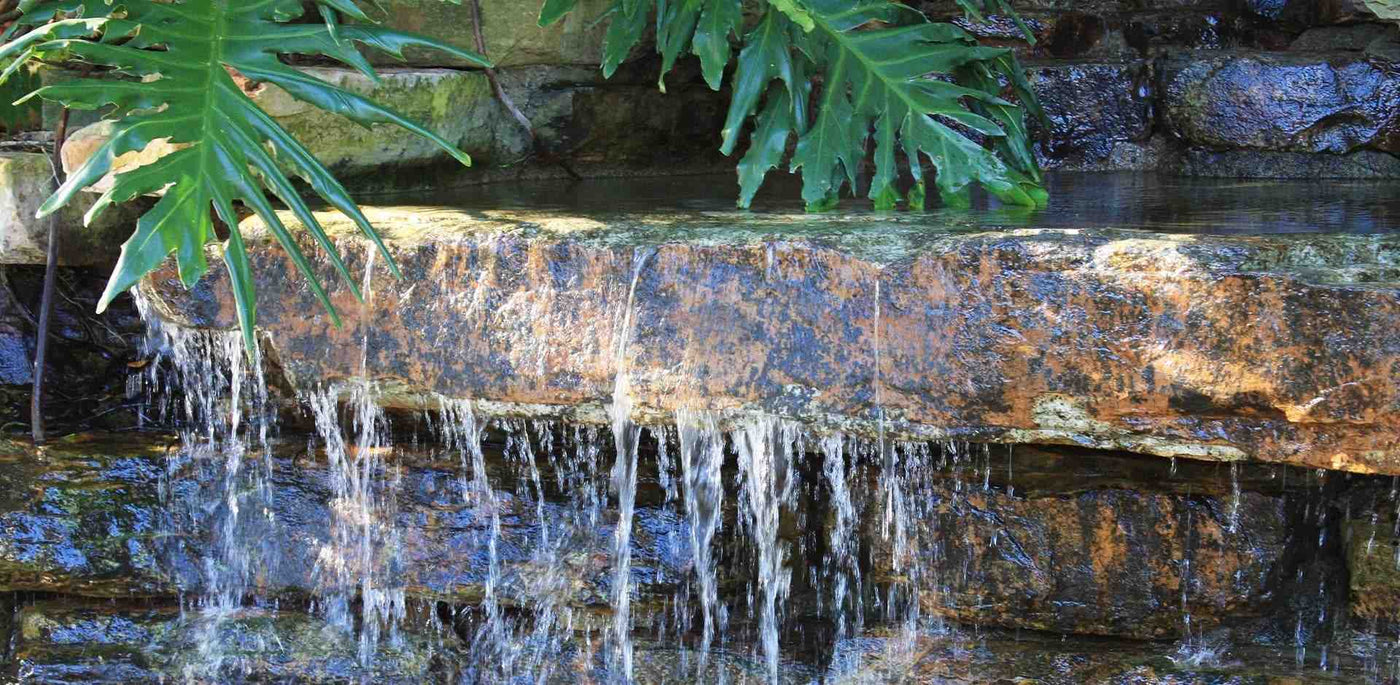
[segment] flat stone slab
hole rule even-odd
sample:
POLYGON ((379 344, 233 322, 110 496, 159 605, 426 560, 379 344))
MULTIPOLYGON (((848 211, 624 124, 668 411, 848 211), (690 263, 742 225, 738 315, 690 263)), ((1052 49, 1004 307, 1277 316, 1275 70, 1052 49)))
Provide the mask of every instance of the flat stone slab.
MULTIPOLYGON (((816 216, 724 211, 485 210, 399 206, 368 208, 406 277, 394 282, 378 260, 368 303, 358 304, 322 257, 314 265, 347 323, 335 329, 281 249, 252 220, 244 225, 259 290, 259 321, 270 356, 295 388, 365 374, 390 390, 390 404, 433 405, 439 396, 478 399, 486 411, 605 422, 605 409, 621 391, 639 422, 669 421, 676 409, 709 409, 733 416, 759 411, 795 418, 819 428, 924 439, 1066 444, 1215 460, 1249 459, 1362 472, 1400 473, 1400 235, 1188 235, 1110 228, 1037 228, 997 229, 995 223, 954 226, 938 213, 816 216)), ((187 294, 167 267, 143 286, 163 317, 180 325, 227 329, 235 326, 233 301, 223 274, 212 275, 187 294)), ((366 245, 337 214, 320 216, 340 243, 354 274, 365 273, 366 245)), ((315 251, 305 232, 297 232, 308 255, 315 251)))

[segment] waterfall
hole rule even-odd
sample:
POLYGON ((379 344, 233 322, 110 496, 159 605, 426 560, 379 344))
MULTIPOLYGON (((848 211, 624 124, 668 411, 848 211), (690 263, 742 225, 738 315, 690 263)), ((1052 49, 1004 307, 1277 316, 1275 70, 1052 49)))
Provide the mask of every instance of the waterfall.
POLYGON ((328 622, 351 634, 360 623, 360 661, 369 661, 383 636, 396 640, 399 623, 405 615, 405 595, 401 580, 397 578, 399 562, 399 532, 396 525, 396 497, 401 473, 383 457, 392 450, 385 416, 376 401, 376 391, 370 383, 359 381, 344 385, 333 385, 307 394, 301 399, 311 410, 331 475, 330 537, 318 551, 315 573, 328 622), (339 408, 341 396, 348 396, 346 404, 354 416, 349 441, 342 427, 339 408), (357 598, 361 607, 357 617, 351 610, 357 598))
POLYGON ((144 353, 154 360, 146 366, 147 401, 160 421, 178 425, 182 447, 168 461, 159 492, 171 509, 170 518, 212 532, 210 549, 199 562, 201 584, 194 599, 198 610, 191 623, 200 656, 198 672, 186 668, 186 678, 217 672, 231 659, 217 639, 219 628, 253 598, 258 577, 267 577, 275 567, 279 554, 275 522, 268 513, 271 500, 271 438, 277 418, 269 400, 260 347, 248 353, 238 332, 199 331, 161 324, 148 299, 137 291, 134 295, 137 309, 147 326, 144 353), (189 477, 209 492, 193 502, 175 497, 174 484, 189 477))
POLYGON ((857 556, 856 513, 851 491, 846 461, 846 441, 843 435, 838 434, 822 438, 820 445, 823 456, 823 475, 830 491, 830 505, 835 515, 829 531, 827 552, 824 559, 825 577, 831 584, 830 599, 838 640, 858 634, 863 626, 863 609, 860 566, 857 556))
POLYGON ((791 580, 791 570, 786 567, 789 545, 779 540, 780 515, 782 507, 789 503, 793 490, 793 455, 798 436, 795 424, 765 416, 751 418, 735 430, 732 438, 739 456, 739 466, 742 479, 742 501, 748 535, 758 554, 757 582, 759 593, 759 616, 762 648, 770 681, 776 681, 779 674, 779 605, 787 596, 791 580))
MULTIPOLYGON (((979 611, 1005 621, 1003 583, 1023 591, 1028 610, 1047 616, 1046 604, 1074 593, 1046 585, 1015 586, 1017 569, 1040 574, 1049 560, 1036 536, 1062 533, 1023 527, 1043 510, 1053 448, 1031 447, 1021 463, 983 443, 900 441, 898 411, 886 407, 881 286, 875 283, 871 436, 842 433, 839 424, 800 424, 752 405, 720 411, 693 400, 669 422, 646 424, 640 407, 646 368, 635 358, 642 341, 663 331, 663 320, 646 318, 645 263, 656 251, 636 250, 624 301, 614 282, 613 386, 606 418, 580 426, 527 418, 534 410, 465 397, 430 396, 407 421, 392 378, 373 369, 371 259, 367 259, 358 374, 306 388, 294 397, 313 429, 278 446, 276 415, 297 407, 269 399, 260 350, 248 356, 237 333, 196 331, 158 324, 144 300, 152 351, 162 359, 146 372, 150 387, 164 389, 154 410, 179 427, 184 445, 170 460, 169 482, 196 476, 205 497, 170 501, 209 538, 186 609, 201 632, 201 660, 186 675, 207 681, 253 660, 228 644, 231 622, 277 611, 277 600, 305 589, 311 609, 358 658, 357 676, 424 626, 438 629, 459 682, 692 682, 897 679, 929 663, 930 647, 966 657, 966 646, 982 639, 979 611), (310 584, 278 565, 299 559, 281 549, 292 538, 273 517, 272 473, 300 467, 287 444, 304 439, 316 465, 326 517, 295 530, 312 531, 310 584), (452 567, 430 575, 410 566, 424 557, 414 526, 423 521, 446 537, 452 567)), ((1168 606, 1165 637, 1185 635, 1174 658, 1181 667, 1229 662, 1216 636, 1219 560, 1253 540, 1261 506, 1273 493, 1253 490, 1249 464, 1230 463, 1227 488, 1222 467, 1185 459, 1178 478, 1153 496, 1180 500, 1169 528, 1185 536, 1160 575, 1175 582, 1150 599, 1168 606), (1190 490, 1192 474, 1215 468, 1205 492, 1190 490)), ((1345 668, 1333 588, 1323 570, 1290 570, 1285 625, 1272 644, 1324 669, 1345 668)), ((1322 473, 1308 475, 1318 490, 1299 527, 1309 549, 1336 549, 1349 516, 1321 493, 1322 473)), ((1138 533, 1113 520, 1123 506, 1094 499, 1078 511, 1110 515, 1093 523, 1114 535, 1138 533)), ((1071 497, 1122 488, 1111 469, 1071 497)), ((1389 523, 1372 514, 1366 550, 1390 555, 1375 529, 1389 523)))
POLYGON ((481 607, 486 619, 475 633, 472 643, 472 652, 475 658, 494 664, 497 670, 507 672, 512 669, 515 653, 510 636, 511 630, 501 610, 499 593, 502 582, 502 569, 499 557, 499 548, 502 531, 500 511, 494 489, 489 480, 482 444, 482 423, 478 421, 473 404, 470 400, 440 398, 441 432, 448 449, 456 451, 461 462, 462 492, 475 512, 486 517, 488 521, 484 544, 478 539, 477 548, 485 547, 487 558, 487 570, 481 607))
POLYGON ((722 516, 723 490, 721 467, 724 459, 724 437, 713 414, 681 410, 676 413, 682 481, 689 543, 699 589, 703 622, 701 649, 701 659, 705 658, 717 633, 724 630, 727 620, 724 607, 719 603, 715 564, 712 546, 722 516))
POLYGON ((615 529, 613 549, 614 566, 612 600, 613 616, 613 660, 621 681, 631 682, 633 675, 633 650, 631 638, 631 539, 635 502, 638 459, 637 448, 640 437, 640 427, 634 424, 631 417, 632 404, 628 366, 630 362, 628 355, 632 336, 636 289, 646 262, 655 253, 654 249, 634 251, 632 271, 615 360, 616 375, 612 402, 609 408, 616 458, 611 474, 612 489, 618 499, 618 522, 615 529))

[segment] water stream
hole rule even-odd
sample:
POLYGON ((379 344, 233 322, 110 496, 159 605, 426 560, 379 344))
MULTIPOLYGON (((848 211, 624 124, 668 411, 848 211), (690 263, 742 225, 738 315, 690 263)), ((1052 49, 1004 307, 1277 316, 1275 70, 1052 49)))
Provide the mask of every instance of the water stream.
MULTIPOLYGON (((320 385, 294 398, 310 424, 305 435, 280 429, 259 356, 247 357, 237 336, 153 325, 150 344, 164 359, 149 370, 154 414, 167 413, 182 427, 183 447, 170 462, 170 482, 192 475, 213 493, 212 506, 182 513, 213 538, 187 618, 200 632, 201 662, 186 669, 187 680, 205 682, 238 670, 240 657, 218 628, 252 607, 276 614, 280 600, 272 579, 295 561, 285 544, 289 524, 276 518, 276 445, 303 441, 307 460, 325 469, 326 517, 315 549, 311 608, 331 630, 353 638, 363 668, 426 624, 461 643, 454 682, 565 682, 583 678, 609 682, 889 682, 935 651, 947 664, 977 659, 975 646, 1005 639, 993 629, 959 627, 958 620, 1007 601, 981 594, 1001 558, 1028 576, 1045 573, 1052 561, 1029 550, 1028 530, 1007 519, 1048 480, 1043 462, 1024 463, 1011 449, 963 442, 903 442, 820 433, 777 416, 681 410, 669 425, 643 427, 632 421, 628 345, 636 324, 634 296, 649 254, 638 254, 619 328, 614 393, 607 427, 495 417, 472 399, 439 397, 416 414, 383 410, 384 391, 366 367, 363 376, 320 385), (456 568, 439 569, 453 581, 426 591, 421 571, 412 571, 411 537, 433 517, 453 522, 456 568), (438 498, 426 514, 405 479, 426 461, 452 473, 451 499, 438 498)), ((1246 545, 1258 478, 1247 465, 1231 463, 1211 496, 1186 488, 1177 495, 1185 551, 1177 561, 1180 641, 1170 657, 1179 667, 1216 668, 1229 648, 1200 621, 1204 545, 1232 538, 1246 545), (1195 504, 1209 496, 1218 508, 1195 504)), ((1330 647, 1346 638, 1336 625, 1327 571, 1298 566, 1288 636, 1275 639, 1306 669, 1337 670, 1340 657, 1330 647)), ((1308 474, 1304 490, 1311 498, 1299 518, 1315 551, 1337 545, 1326 474, 1308 474)), ((1377 676, 1395 670, 1390 645, 1376 645, 1366 667, 1377 676)), ((1205 467, 1156 461, 1162 482, 1205 467)), ((1374 517, 1367 534, 1387 526, 1374 517)))

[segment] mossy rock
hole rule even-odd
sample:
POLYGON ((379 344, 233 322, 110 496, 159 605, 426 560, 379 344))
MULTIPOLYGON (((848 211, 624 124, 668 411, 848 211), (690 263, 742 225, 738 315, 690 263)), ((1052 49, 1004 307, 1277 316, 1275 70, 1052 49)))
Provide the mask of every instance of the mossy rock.
MULTIPOLYGON (((554 65, 599 66, 602 59, 602 45, 607 26, 607 21, 598 21, 610 4, 607 0, 582 0, 570 15, 546 28, 538 27, 538 14, 544 0, 481 0, 482 24, 487 56, 498 68, 531 65, 554 65)), ((422 34, 458 47, 474 50, 472 2, 457 4, 436 0, 388 0, 381 3, 384 12, 371 12, 372 17, 393 28, 422 34)), ((416 66, 471 66, 461 60, 430 50, 411 49, 405 52, 408 64, 416 66)), ((394 58, 377 52, 373 58, 384 64, 399 63, 394 58)))

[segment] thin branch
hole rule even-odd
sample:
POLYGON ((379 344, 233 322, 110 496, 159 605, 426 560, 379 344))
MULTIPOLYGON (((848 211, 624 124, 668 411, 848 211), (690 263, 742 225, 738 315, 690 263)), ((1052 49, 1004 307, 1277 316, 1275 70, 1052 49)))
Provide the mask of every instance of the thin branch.
MULTIPOLYGON (((484 71, 496 97, 524 129, 531 140, 532 147, 541 159, 555 163, 575 181, 583 179, 565 160, 549 154, 543 150, 531 122, 517 106, 504 89, 494 69, 488 66, 484 71)), ((474 41, 477 52, 482 55, 487 54, 483 30, 483 24, 480 0, 471 0, 474 41)))
MULTIPOLYGON (((56 213, 50 216, 48 231, 48 242, 46 256, 46 269, 36 335, 36 352, 34 365, 31 404, 31 424, 33 441, 36 446, 45 444, 42 408, 43 402, 44 374, 46 362, 50 324, 58 272, 60 215, 56 213)), ((52 152, 53 178, 56 186, 61 184, 64 173, 62 167, 61 151, 67 136, 69 109, 64 107, 55 128, 54 147, 52 152)))

